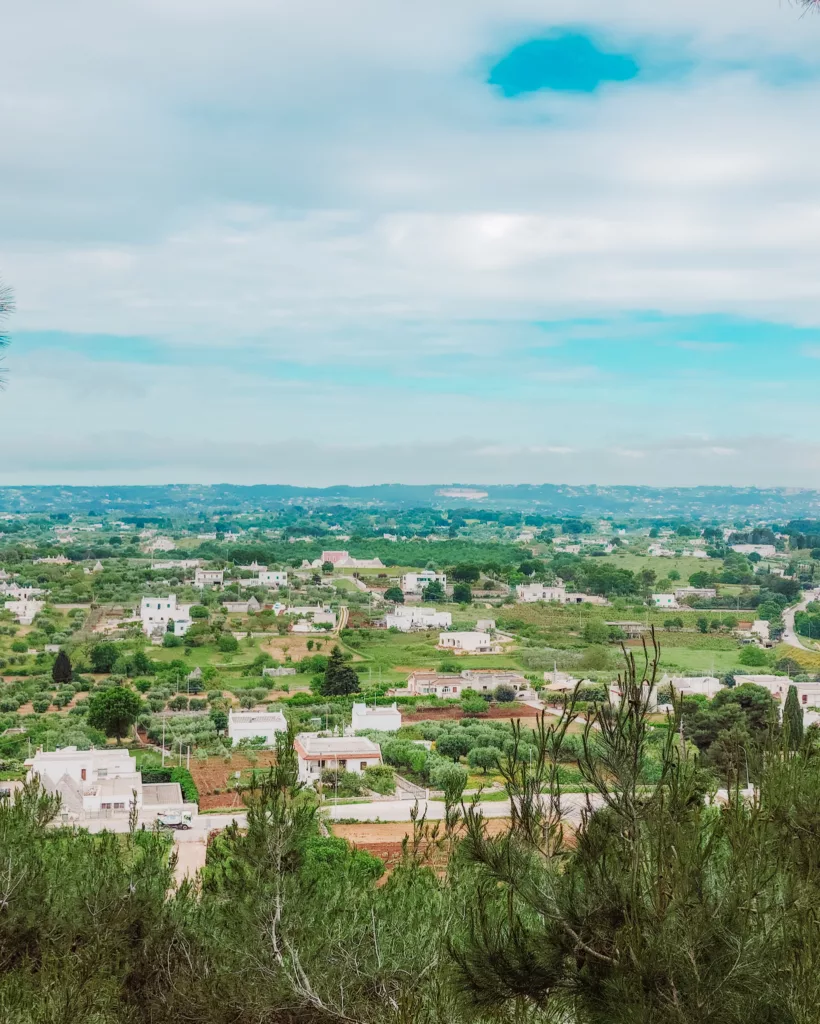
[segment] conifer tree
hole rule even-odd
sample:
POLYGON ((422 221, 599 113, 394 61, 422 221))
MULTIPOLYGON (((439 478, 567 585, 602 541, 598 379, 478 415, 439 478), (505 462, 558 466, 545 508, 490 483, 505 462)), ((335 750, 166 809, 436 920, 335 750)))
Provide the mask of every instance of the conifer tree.
POLYGON ((795 750, 800 747, 803 737, 803 714, 795 685, 790 685, 788 690, 783 712, 783 725, 787 731, 789 748, 795 750))

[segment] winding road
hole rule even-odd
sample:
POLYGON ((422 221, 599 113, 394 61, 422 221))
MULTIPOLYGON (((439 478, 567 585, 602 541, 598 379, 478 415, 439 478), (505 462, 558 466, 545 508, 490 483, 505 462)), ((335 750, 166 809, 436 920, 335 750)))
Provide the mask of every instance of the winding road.
POLYGON ((807 647, 796 634, 795 627, 795 616, 796 612, 805 610, 808 604, 820 598, 820 591, 814 590, 808 590, 804 595, 800 602, 784 610, 782 614, 785 627, 781 642, 793 647, 809 651, 816 651, 815 647, 807 647))

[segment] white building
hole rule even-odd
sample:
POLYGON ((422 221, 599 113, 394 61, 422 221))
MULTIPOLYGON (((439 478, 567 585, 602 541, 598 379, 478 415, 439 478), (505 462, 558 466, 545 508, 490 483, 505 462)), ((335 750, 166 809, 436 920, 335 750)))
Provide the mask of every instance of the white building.
POLYGON ((314 608, 291 608, 287 609, 288 614, 300 614, 304 616, 291 626, 291 631, 297 633, 326 633, 336 628, 337 620, 336 613, 327 607, 318 606, 314 608), (322 628, 323 624, 329 626, 330 630, 322 628))
POLYGON ((385 617, 386 628, 395 628, 402 632, 406 632, 429 629, 448 629, 452 624, 452 614, 448 612, 440 612, 431 607, 425 607, 397 605, 392 613, 388 613, 385 617))
POLYGON ((575 592, 568 592, 565 585, 561 580, 557 580, 555 584, 551 585, 536 583, 516 585, 517 602, 522 603, 534 603, 540 601, 567 604, 580 604, 587 603, 599 605, 608 605, 608 601, 604 597, 575 592))
POLYGON ((675 594, 652 594, 652 600, 656 608, 671 609, 677 609, 680 607, 676 598, 675 594))
POLYGON ((34 619, 44 608, 44 602, 26 598, 22 598, 18 600, 5 602, 5 609, 11 613, 19 624, 24 625, 30 625, 34 619))
POLYGON ((373 730, 387 732, 395 732, 401 727, 402 717, 395 702, 389 707, 368 707, 363 703, 354 703, 352 707, 352 719, 351 728, 354 733, 366 730, 373 730))
POLYGON ((172 539, 164 537, 157 537, 148 543, 147 550, 151 552, 160 551, 170 551, 175 549, 175 544, 172 539))
POLYGON ((224 581, 224 570, 197 568, 195 571, 194 586, 201 589, 207 586, 222 586, 224 581))
POLYGON ((407 573, 401 577, 400 585, 404 594, 422 594, 424 589, 431 583, 436 582, 440 583, 443 589, 447 587, 447 575, 444 573, 438 573, 433 570, 424 570, 419 572, 407 573))
POLYGON ((750 632, 759 638, 762 642, 768 642, 770 638, 770 623, 766 620, 754 620, 750 632))
MULTIPOLYGON (((641 685, 640 692, 640 700, 646 704, 646 709, 648 713, 656 713, 658 710, 658 701, 657 686, 650 686, 648 682, 644 681, 641 685)), ((620 707, 623 699, 623 691, 621 685, 616 682, 609 685, 608 690, 609 702, 615 708, 620 707)))
POLYGON ((254 596, 245 601, 225 601, 222 606, 224 610, 230 614, 247 614, 250 612, 258 612, 261 606, 254 596))
POLYGON ((471 631, 440 632, 437 648, 444 650, 452 650, 469 654, 492 653, 500 653, 502 647, 495 643, 489 634, 471 631))
POLYGON ((280 712, 267 712, 245 711, 235 712, 229 709, 228 722, 228 735, 235 747, 242 739, 264 738, 266 746, 276 746, 276 732, 287 732, 287 722, 284 715, 280 712))
POLYGON ((716 677, 709 676, 705 677, 671 677, 665 674, 658 684, 659 689, 663 689, 669 686, 673 687, 677 697, 698 694, 702 694, 711 700, 725 685, 716 677))
POLYGON ((287 571, 269 570, 259 571, 258 577, 259 583, 263 586, 271 588, 275 588, 286 587, 288 583, 288 575, 287 571))
POLYGON ((674 557, 674 551, 665 547, 661 544, 654 544, 649 546, 648 551, 649 556, 656 557, 674 557))
POLYGON ((174 627, 173 631, 175 636, 184 636, 192 623, 190 615, 191 604, 178 604, 176 594, 171 594, 166 597, 144 597, 141 602, 140 617, 143 631, 148 636, 164 633, 167 629, 169 621, 173 620, 174 627))
MULTIPOLYGON (((181 810, 184 805, 179 783, 144 784, 134 757, 122 748, 80 751, 74 745, 51 752, 38 751, 36 755, 24 762, 28 770, 28 779, 39 777, 41 785, 50 793, 61 796, 63 816, 67 818, 103 818, 128 815, 132 801, 136 803, 137 809, 154 814, 167 810, 181 810)), ((196 812, 196 805, 188 805, 188 809, 196 812)))
POLYGON ((675 588, 675 597, 679 600, 683 600, 687 598, 693 598, 712 599, 716 597, 717 593, 716 589, 706 587, 702 588, 688 586, 675 588))
POLYGON ((324 770, 345 771, 361 774, 367 767, 382 764, 381 753, 379 745, 364 737, 320 737, 314 734, 301 734, 296 737, 294 745, 298 759, 300 781, 307 783, 319 781, 324 770))
POLYGON ((407 692, 412 695, 432 695, 444 699, 460 699, 464 690, 470 689, 480 693, 491 693, 500 685, 512 686, 517 695, 529 696, 531 692, 530 684, 523 674, 513 671, 491 670, 465 670, 458 675, 425 670, 417 670, 410 674, 407 684, 407 692))

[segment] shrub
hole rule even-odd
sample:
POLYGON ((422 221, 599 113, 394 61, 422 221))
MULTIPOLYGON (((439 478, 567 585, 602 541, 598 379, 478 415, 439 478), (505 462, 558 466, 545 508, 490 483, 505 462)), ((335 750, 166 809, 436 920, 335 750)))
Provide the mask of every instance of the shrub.
POLYGON ((323 786, 331 790, 340 797, 353 797, 361 795, 363 788, 363 781, 361 776, 357 773, 345 771, 335 771, 331 769, 327 769, 322 772, 321 778, 323 786))
POLYGON ((395 793, 396 788, 394 772, 391 766, 387 765, 373 765, 366 767, 363 774, 365 786, 372 791, 384 795, 389 795, 395 793))
POLYGON ((217 647, 220 652, 227 653, 237 652, 239 648, 239 644, 235 636, 229 633, 223 633, 219 638, 217 642, 217 647))
POLYGON ((180 767, 176 767, 171 770, 170 782, 178 782, 180 785, 184 801, 189 802, 198 803, 199 799, 199 792, 191 774, 187 769, 180 767))
POLYGON ((18 653, 25 653, 28 649, 28 644, 21 640, 14 640, 11 645, 11 650, 18 653))
POLYGON ((495 688, 494 696, 496 701, 505 703, 514 701, 516 696, 516 690, 511 686, 506 684, 502 684, 495 688))
POLYGON ((34 711, 39 714, 42 714, 48 711, 51 702, 48 698, 38 697, 32 701, 32 706, 34 711))
POLYGON ((767 658, 765 652, 756 646, 752 645, 747 645, 741 651, 739 657, 740 663, 746 666, 751 666, 760 667, 767 665, 767 658))
POLYGON ((189 702, 187 697, 179 695, 170 700, 167 706, 172 710, 177 711, 188 710, 189 706, 189 702))

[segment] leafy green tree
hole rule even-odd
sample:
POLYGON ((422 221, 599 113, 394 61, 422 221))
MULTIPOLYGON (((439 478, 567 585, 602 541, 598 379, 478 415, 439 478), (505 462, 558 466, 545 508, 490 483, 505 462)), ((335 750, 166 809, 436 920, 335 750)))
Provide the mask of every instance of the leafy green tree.
POLYGON ((70 682, 72 678, 72 666, 68 655, 62 648, 58 653, 52 667, 52 678, 55 684, 59 685, 70 682))
POLYGON ((345 662, 342 650, 338 645, 334 645, 328 660, 321 686, 321 694, 325 696, 343 696, 359 692, 360 682, 357 672, 345 662))
POLYGON ((87 722, 93 728, 98 728, 110 736, 114 736, 119 744, 136 720, 142 705, 139 695, 129 688, 121 685, 121 687, 113 687, 92 695, 88 704, 87 722))
POLYGON ((209 615, 209 611, 207 607, 203 605, 192 605, 190 609, 190 615, 192 619, 207 619, 209 615))
POLYGON ((422 596, 424 601, 434 603, 440 603, 446 601, 446 595, 442 585, 438 580, 431 581, 424 589, 422 596))
POLYGON ((219 637, 217 643, 217 647, 220 652, 227 653, 232 653, 239 650, 239 642, 231 633, 222 633, 219 637))
POLYGON ((787 730, 789 747, 793 750, 799 749, 803 736, 804 727, 803 722, 803 712, 798 697, 797 690, 794 685, 789 685, 787 695, 783 710, 783 723, 787 730))
POLYGON ((494 691, 494 696, 495 700, 501 703, 507 703, 515 701, 516 693, 515 688, 507 684, 499 684, 494 691))
POLYGON ((218 708, 211 708, 209 715, 210 719, 214 726, 218 735, 222 734, 227 730, 228 724, 228 716, 225 711, 218 708))
POLYGON ((502 755, 501 750, 495 747, 474 747, 469 752, 467 756, 469 766, 472 768, 481 768, 484 773, 488 771, 496 768, 502 755))
POLYGON ((702 633, 708 632, 709 625, 708 620, 705 616, 701 616, 697 619, 696 623, 698 630, 702 633))
POLYGON ((609 628, 603 620, 595 618, 587 621, 584 626, 583 634, 583 638, 587 643, 596 644, 606 644, 609 640, 609 628))
POLYGON ((468 604, 472 602, 472 591, 470 585, 466 583, 456 583, 453 589, 453 601, 457 603, 468 604))
POLYGON ((90 651, 90 659, 93 673, 111 673, 119 655, 119 648, 112 642, 105 641, 94 644, 90 651))
POLYGON ((463 563, 451 568, 449 575, 453 581, 470 584, 478 581, 480 577, 480 568, 476 565, 467 563, 463 563))
POLYGON ((323 561, 321 568, 322 573, 328 575, 333 574, 334 570, 334 566, 332 562, 328 561, 323 561))
POLYGON ((397 603, 404 603, 404 594, 400 587, 396 586, 391 586, 384 592, 384 600, 397 603))
POLYGON ((760 648, 755 645, 750 644, 743 647, 739 656, 739 661, 742 665, 754 667, 761 667, 767 665, 767 660, 765 652, 760 648))

